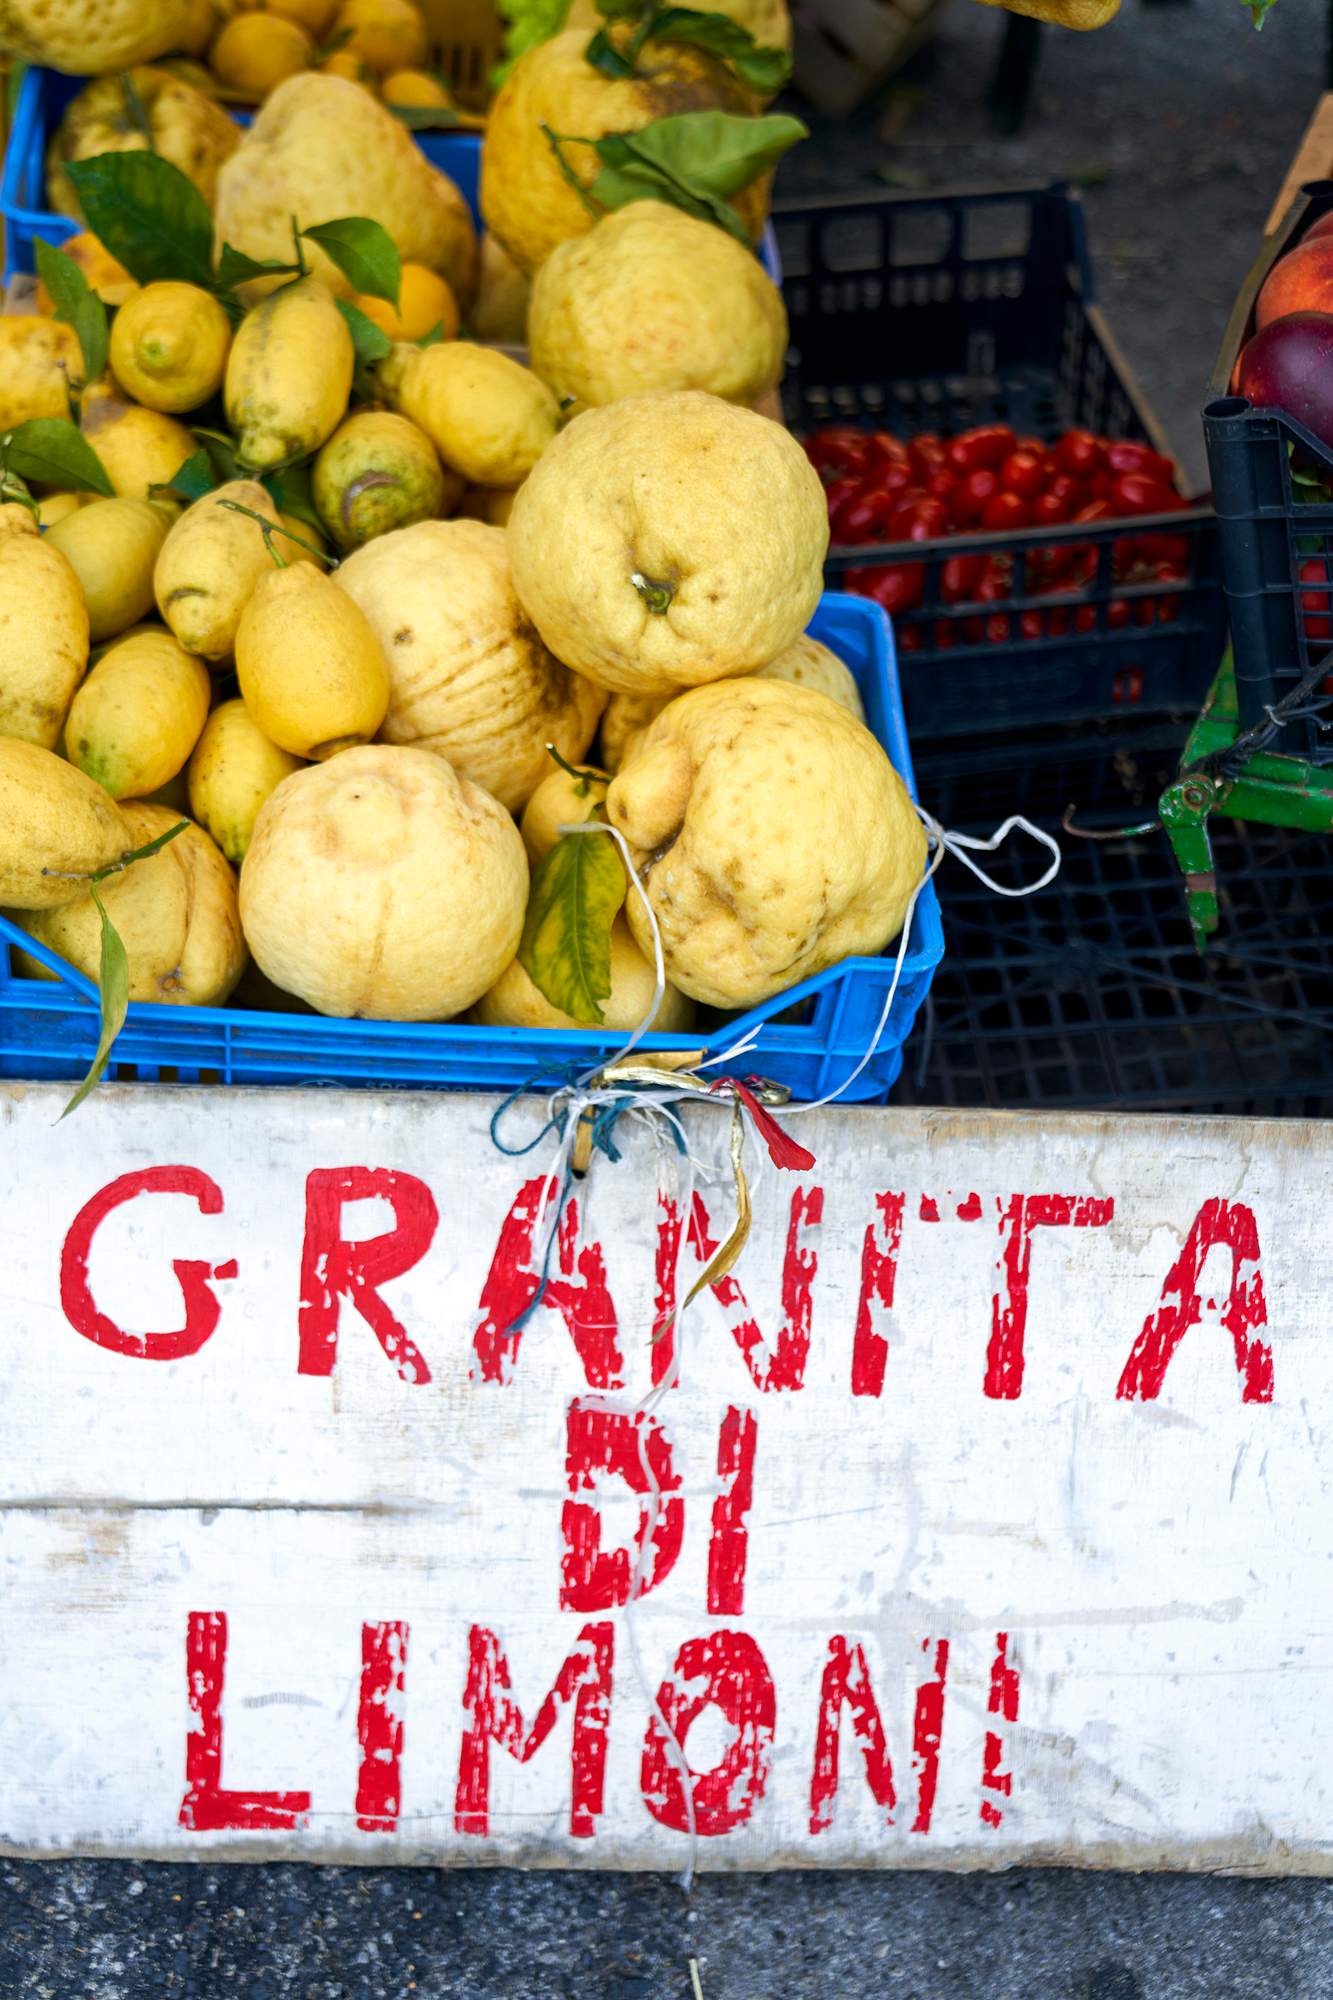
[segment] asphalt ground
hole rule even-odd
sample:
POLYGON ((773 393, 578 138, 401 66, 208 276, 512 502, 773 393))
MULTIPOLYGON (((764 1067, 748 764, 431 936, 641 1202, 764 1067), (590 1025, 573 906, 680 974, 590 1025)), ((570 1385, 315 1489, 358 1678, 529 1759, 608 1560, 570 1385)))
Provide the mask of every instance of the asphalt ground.
MULTIPOLYGON (((1326 2000, 1333 2000, 1333 1886, 1321 1883, 1044 1871, 968 1877, 896 1873, 703 1877, 690 1903, 667 1877, 247 1866, 226 1868, 75 1861, 0 1864, 0 2000, 455 2000, 692 2000, 689 1958, 697 1958, 704 2000, 1326 2000)), ((996 138, 982 107, 1003 18, 966 0, 954 0, 931 56, 877 104, 851 119, 812 119, 813 140, 783 173, 791 191, 999 185, 1070 178, 1084 189, 1101 304, 1180 457, 1198 484, 1206 478, 1197 415, 1228 308, 1319 90, 1326 63, 1324 9, 1312 0, 1280 0, 1261 39, 1236 0, 1150 6, 1134 0, 1096 37, 1047 33, 1032 113, 1019 136, 996 138)))

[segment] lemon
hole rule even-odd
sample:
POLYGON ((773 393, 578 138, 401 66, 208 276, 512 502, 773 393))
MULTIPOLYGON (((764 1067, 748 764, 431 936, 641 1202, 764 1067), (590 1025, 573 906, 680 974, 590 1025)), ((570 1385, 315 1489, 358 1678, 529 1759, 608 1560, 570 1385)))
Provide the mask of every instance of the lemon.
POLYGON ((449 92, 439 78, 426 70, 405 68, 390 73, 384 77, 381 87, 381 97, 387 105, 407 108, 452 109, 453 101, 449 92))
POLYGON ((528 315, 529 363, 565 405, 601 405, 650 389, 703 389, 735 402, 753 405, 780 381, 787 344, 787 317, 780 293, 754 255, 723 230, 664 203, 643 200, 606 216, 589 233, 560 243, 535 276, 528 315))
POLYGON ((231 862, 239 867, 247 851, 261 805, 282 780, 301 767, 300 761, 268 739, 255 723, 243 700, 237 699, 220 704, 209 717, 188 765, 189 809, 231 862))
POLYGON ((407 263, 402 268, 398 306, 368 294, 357 294, 352 302, 395 341, 412 342, 439 328, 443 341, 453 340, 459 331, 460 317, 457 303, 447 282, 436 273, 419 264, 407 263))
MULTIPOLYGON (((490 108, 483 146, 480 200, 484 222, 523 271, 531 276, 562 240, 589 232, 598 215, 567 177, 543 129, 588 140, 636 130, 664 115, 711 110, 752 115, 755 101, 731 70, 700 48, 672 42, 651 42, 639 57, 635 76, 612 79, 586 61, 589 30, 575 27, 530 49, 514 64, 490 108)), ((767 211, 768 175, 736 194, 733 204, 756 242, 767 211)), ((586 189, 599 171, 599 158, 588 144, 564 147, 564 170, 586 189)), ((621 22, 606 29, 614 46, 623 48, 632 26, 621 22)))
POLYGON ((37 533, 31 516, 20 512, 17 518, 5 521, 0 539, 0 736, 21 738, 51 751, 57 746, 71 699, 87 667, 90 623, 82 589, 74 569, 48 536, 37 533))
MULTIPOLYGON (((129 967, 129 998, 134 1001, 203 1006, 221 1005, 237 984, 246 962, 234 873, 207 833, 187 821, 184 830, 156 854, 136 862, 101 886, 100 897, 125 946, 129 967)), ((86 894, 59 909, 40 913, 27 921, 26 930, 93 979, 99 975, 102 922, 90 895, 86 894)), ((180 824, 182 815, 170 807, 134 800, 121 807, 132 848, 145 846, 180 824)), ((27 975, 48 979, 56 976, 22 953, 19 962, 27 975)))
POLYGON ((315 43, 306 29, 297 23, 272 14, 241 13, 226 22, 212 44, 208 57, 215 75, 225 87, 247 97, 259 99, 267 96, 278 84, 308 68, 315 54, 315 43))
POLYGON ((104 379, 85 390, 81 403, 80 428, 97 454, 118 496, 146 500, 155 486, 166 486, 198 447, 192 433, 174 417, 130 401, 104 379))
POLYGON ((829 529, 824 489, 801 447, 781 425, 700 391, 657 391, 577 415, 549 446, 520 488, 507 529, 517 595, 555 657, 609 690, 641 695, 662 694, 763 667, 802 634, 819 600, 829 529))
POLYGON ((104 654, 73 698, 65 731, 69 760, 118 799, 141 797, 159 788, 184 768, 203 729, 211 701, 211 679, 202 661, 185 652, 168 632, 147 630, 128 635, 104 654))
POLYGON ((522 812, 520 830, 531 866, 535 869, 558 840, 562 826, 579 823, 597 816, 597 808, 604 806, 610 775, 598 767, 586 762, 575 767, 576 776, 554 764, 532 794, 522 812))
POLYGON ((493 798, 427 751, 378 745, 347 752, 283 780, 260 811, 241 877, 240 901, 244 931, 259 968, 272 982, 326 1014, 403 1021, 438 1020, 464 1011, 494 982, 517 949, 525 914, 529 870, 514 820, 493 798))
POLYGON ((338 0, 234 0, 233 11, 240 12, 260 11, 295 23, 304 29, 319 42, 327 38, 338 6, 338 0))
POLYGON ((346 0, 336 17, 335 33, 351 29, 351 38, 346 47, 379 75, 421 66, 428 56, 428 39, 424 17, 411 0, 346 0))
POLYGON ((15 737, 0 735, 0 907, 35 910, 59 907, 85 893, 85 877, 118 861, 133 845, 123 814, 105 790, 51 750, 15 737))
POLYGON ((374 630, 350 598, 309 564, 294 564, 263 577, 242 614, 235 638, 236 669, 243 698, 259 731, 294 757, 321 760, 374 737, 383 722, 389 701, 389 670, 374 630))
MULTIPOLYGON (((660 931, 668 978, 682 991, 711 1007, 749 1007, 853 954, 876 955, 898 934, 925 862, 927 838, 906 790, 875 736, 828 696, 790 683, 747 677, 693 689, 670 703, 636 740, 608 792, 607 819, 625 835, 660 931)), ((639 897, 631 895, 625 908, 639 950, 652 951, 652 930, 639 897)))
MULTIPOLYGON (((652 1006, 655 989, 655 967, 639 949, 623 914, 615 918, 610 935, 611 994, 602 1002, 604 1027, 621 1032, 638 1027, 652 1006)), ((534 984, 516 957, 472 1010, 472 1019, 481 1024, 538 1028, 574 1029, 589 1026, 555 1007, 534 984)), ((654 1031, 673 1032, 688 1028, 695 1015, 694 1003, 669 982, 648 1026, 654 1031)))
POLYGON ((162 503, 126 497, 93 500, 56 523, 43 538, 62 553, 76 574, 87 605, 91 638, 95 644, 118 635, 151 613, 154 599, 154 569, 172 522, 173 508, 162 503))
POLYGON ((438 516, 462 493, 462 481, 454 474, 446 475, 428 438, 406 418, 386 411, 362 411, 347 419, 319 453, 313 469, 312 483, 315 505, 340 549, 351 549, 389 531, 438 516))
POLYGON ((545 648, 514 594, 504 531, 472 521, 424 521, 373 540, 349 556, 337 572, 336 583, 360 608, 379 637, 391 678, 391 698, 382 733, 386 741, 430 749, 514 811, 520 809, 552 767, 545 745, 552 744, 571 762, 583 758, 592 739, 602 704, 601 692, 568 670, 545 648))
POLYGON ((160 281, 141 288, 117 313, 111 332, 110 361, 118 382, 143 406, 172 415, 194 409, 214 395, 223 382, 231 340, 231 322, 218 300, 192 284, 160 281))
MULTIPOLYGON (((120 307, 138 288, 136 282, 118 261, 109 254, 92 231, 82 230, 57 247, 79 267, 89 287, 110 307, 120 307)), ((41 314, 53 314, 54 306, 44 282, 38 278, 35 294, 36 311, 41 314)))
POLYGON ((508 488, 523 480, 556 435, 561 414, 554 395, 534 373, 503 353, 468 342, 457 341, 424 348, 401 344, 377 367, 376 381, 387 402, 423 429, 444 461, 470 483, 508 488))

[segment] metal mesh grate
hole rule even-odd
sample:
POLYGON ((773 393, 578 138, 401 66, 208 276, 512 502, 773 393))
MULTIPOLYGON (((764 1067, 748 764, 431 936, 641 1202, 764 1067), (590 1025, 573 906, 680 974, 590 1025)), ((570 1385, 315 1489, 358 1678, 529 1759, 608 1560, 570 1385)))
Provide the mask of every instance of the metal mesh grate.
MULTIPOLYGON (((1002 1107, 1171 1109, 1246 1115, 1325 1116, 1333 1109, 1333 840, 1219 818, 1212 824, 1223 915, 1221 934, 1202 960, 1193 952, 1179 871, 1162 833, 1103 844, 1064 839, 1065 866, 1050 888, 1021 902, 998 899, 948 861, 939 882, 948 945, 896 1101, 1002 1107)), ((1016 810, 1057 831, 1064 806, 1076 801, 1082 825, 1111 827, 1150 817, 1157 795, 1173 775, 1182 728, 1074 739, 1053 732, 1004 769, 956 761, 920 770, 921 798, 950 825, 985 832, 1016 810)), ((1018 838, 999 863, 998 878, 1018 881, 1035 866, 1033 850, 1018 838)))

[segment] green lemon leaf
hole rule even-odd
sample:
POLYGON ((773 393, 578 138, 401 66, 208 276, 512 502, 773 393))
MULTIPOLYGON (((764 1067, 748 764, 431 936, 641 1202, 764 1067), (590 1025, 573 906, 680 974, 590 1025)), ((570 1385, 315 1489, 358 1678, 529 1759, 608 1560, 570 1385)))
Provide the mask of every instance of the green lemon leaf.
POLYGON ((369 372, 375 363, 389 357, 395 344, 384 331, 360 309, 347 300, 338 299, 336 303, 352 334, 355 353, 353 391, 360 400, 374 400, 376 393, 369 372))
POLYGON ((617 79, 631 78, 636 74, 634 63, 616 47, 606 27, 595 32, 585 51, 585 60, 602 74, 617 79))
POLYGON ((115 490, 96 452, 74 424, 64 419, 42 418, 23 422, 0 439, 0 459, 6 470, 22 478, 57 487, 91 491, 112 498, 115 490))
POLYGON ((649 39, 701 47, 730 65, 749 87, 765 95, 775 94, 791 79, 791 59, 784 49, 760 46, 745 28, 725 14, 705 12, 685 7, 663 7, 650 25, 649 39))
POLYGON ((617 209, 645 199, 666 202, 699 219, 721 226, 747 248, 751 247, 748 233, 738 214, 725 201, 698 196, 662 169, 634 160, 631 156, 624 165, 602 167, 592 184, 592 198, 606 210, 617 209))
POLYGON ((632 133, 615 135, 626 143, 635 158, 657 168, 699 197, 730 199, 775 165, 794 144, 808 136, 807 128, 799 120, 781 113, 752 117, 716 111, 700 111, 662 117, 632 133))
POLYGON ((535 870, 518 958, 525 972, 551 1004, 578 1021, 599 1025, 605 1018, 602 1005, 611 992, 610 939, 613 921, 625 899, 627 878, 612 838, 570 833, 561 837, 535 870))
POLYGON ((214 285, 212 264, 213 226, 209 206, 196 186, 180 170, 158 154, 137 151, 102 154, 86 160, 69 162, 66 169, 73 182, 87 226, 141 285, 160 280, 181 280, 209 289, 214 285))
POLYGON ((439 320, 434 326, 416 340, 414 344, 421 348, 426 348, 438 344, 444 344, 446 340, 443 323, 439 320))
POLYGON ((52 299, 56 318, 70 324, 81 300, 88 294, 89 288, 82 269, 66 252, 38 238, 33 245, 36 270, 52 299))
POLYGON ((215 488, 218 482, 212 462, 207 451, 201 447, 182 463, 164 487, 154 487, 153 492, 179 497, 191 503, 205 496, 215 488))
POLYGON ((124 943, 108 916, 95 884, 90 884, 90 891, 100 919, 101 937, 99 981, 101 1028, 97 1050, 89 1070, 61 1113, 62 1120, 76 1110, 95 1088, 105 1071, 114 1042, 126 1018, 129 996, 129 965, 124 943))
POLYGON ((228 434, 203 427, 192 427, 192 434, 204 450, 213 469, 216 483, 228 483, 249 476, 239 464, 236 440, 228 434))
POLYGON ((294 264, 270 259, 256 259, 238 251, 228 243, 224 243, 218 261, 216 280, 219 287, 229 290, 253 279, 277 274, 288 275, 295 273, 298 267, 294 264))
POLYGON ((448 130, 463 127, 466 122, 454 108, 447 106, 427 106, 385 105, 392 115, 411 131, 439 129, 448 130))
POLYGON ((64 252, 38 239, 34 246, 37 271, 51 296, 56 319, 71 326, 79 340, 84 364, 85 382, 98 379, 105 370, 109 345, 107 312, 103 301, 89 286, 79 265, 64 252))
POLYGON ((324 528, 313 501, 310 464, 306 462, 291 465, 264 477, 262 482, 280 513, 300 520, 324 534, 324 528))
POLYGON ((97 381, 106 370, 109 348, 109 334, 107 308, 95 291, 89 290, 76 309, 70 322, 79 341, 84 364, 86 382, 97 381))
POLYGON ((119 861, 89 877, 89 892, 98 913, 101 927, 99 982, 101 1021, 99 1042, 91 1067, 61 1113, 61 1119, 71 1114, 88 1096, 104 1074, 113 1045, 126 1019, 129 997, 129 965, 124 943, 110 918, 98 893, 99 884, 135 863, 156 854, 187 829, 188 821, 181 820, 150 842, 123 855, 119 861))
POLYGON ((401 259, 396 245, 386 229, 370 218, 352 216, 313 226, 300 232, 304 238, 317 244, 332 260, 356 292, 384 299, 397 309, 401 285, 401 259))

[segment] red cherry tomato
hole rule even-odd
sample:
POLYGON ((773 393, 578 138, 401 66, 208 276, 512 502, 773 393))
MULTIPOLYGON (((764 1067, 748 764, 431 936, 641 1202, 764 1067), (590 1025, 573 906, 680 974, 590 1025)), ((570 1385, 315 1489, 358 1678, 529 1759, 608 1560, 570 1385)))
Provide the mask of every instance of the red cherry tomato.
POLYGON ((892 617, 915 609, 921 604, 924 593, 925 565, 912 563, 891 566, 880 570, 868 593, 892 617))
POLYGON ((973 600, 985 567, 985 559, 977 555, 948 557, 941 567, 941 596, 944 602, 950 604, 973 600))
POLYGON ((1067 636, 1070 626, 1070 613, 1067 607, 1057 606, 1050 609, 1046 614, 1048 635, 1053 638, 1060 638, 1067 636))
POLYGON ((971 527, 980 521, 987 503, 999 490, 998 475, 991 469, 978 469, 967 473, 958 480, 953 497, 954 520, 962 527, 971 527))
POLYGON ((1011 634, 1011 619, 1008 614, 994 613, 985 618, 985 637, 988 644, 995 645, 1008 644, 1011 634))
POLYGON ((887 520, 897 504, 896 497, 885 494, 873 487, 861 489, 839 507, 831 519, 831 535, 834 543, 847 544, 867 543, 884 539, 887 520))
POLYGON ((923 486, 936 473, 947 470, 946 449, 937 435, 926 433, 910 440, 907 447, 909 463, 914 474, 923 486))
POLYGON ((1145 444, 1134 441, 1121 440, 1109 443, 1105 453, 1107 470, 1114 476, 1126 473, 1142 474, 1172 488, 1175 486, 1175 469, 1171 461, 1145 444))
POLYGON ((938 619, 935 624, 933 637, 935 648, 941 651, 951 649, 957 642, 957 634, 956 621, 948 619, 938 619))
POLYGON ((927 490, 932 497, 938 499, 951 509, 956 482, 955 474, 946 470, 932 475, 928 482, 927 490))
POLYGON ((902 441, 885 431, 878 431, 867 434, 868 461, 876 468, 892 465, 907 468, 909 463, 907 447, 902 441))
POLYGON ((949 465, 961 474, 983 469, 997 470, 1014 450, 1017 440, 1011 428, 999 424, 970 429, 951 441, 947 448, 949 465))
POLYGON ((1042 491, 1046 483, 1042 455, 1020 449, 1011 453, 999 469, 1002 489, 1027 501, 1035 500, 1042 491))
POLYGON ((805 441, 805 450, 812 464, 827 478, 865 470, 870 462, 869 440, 866 434, 851 426, 829 426, 816 431, 805 441))
POLYGON ((1167 513, 1181 510, 1186 503, 1167 485, 1142 473, 1121 473, 1112 482, 1110 500, 1118 515, 1143 515, 1167 513))
POLYGON ((1019 624, 1021 637, 1025 640, 1031 641, 1040 639, 1046 635, 1046 616, 1039 610, 1029 608, 1020 614, 1019 624))
POLYGON ((1129 622, 1130 608, 1127 600, 1118 598, 1111 601, 1107 610, 1107 624, 1111 630, 1122 630, 1129 622))
POLYGON ((840 506, 844 504, 861 491, 865 482, 860 475, 845 475, 828 486, 826 493, 826 498, 831 521, 840 506))
POLYGON ((1017 493, 1001 491, 993 495, 986 503, 982 512, 982 526, 989 532, 1012 532, 1028 527, 1031 518, 1029 506, 1017 493))
POLYGON ((1051 489, 1038 495, 1032 504, 1032 523, 1037 526, 1054 526, 1068 519, 1066 500, 1051 489))
POLYGON ((1054 456, 1063 471, 1077 478, 1087 478, 1101 468, 1104 460, 1104 447, 1102 441, 1087 431, 1075 429, 1066 432, 1055 447, 1054 456))
POLYGON ((900 502, 888 520, 886 539, 894 541, 929 541, 937 539, 948 531, 949 517, 948 510, 943 502, 927 496, 900 502))

